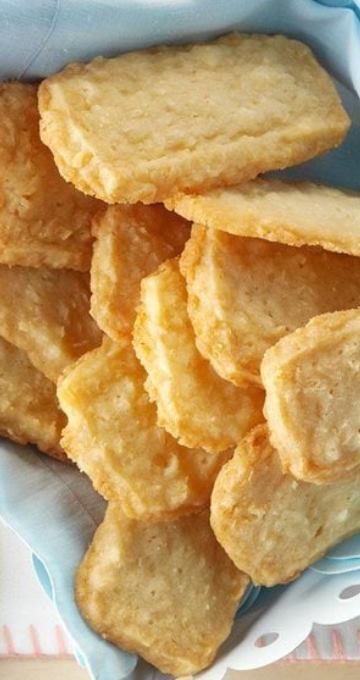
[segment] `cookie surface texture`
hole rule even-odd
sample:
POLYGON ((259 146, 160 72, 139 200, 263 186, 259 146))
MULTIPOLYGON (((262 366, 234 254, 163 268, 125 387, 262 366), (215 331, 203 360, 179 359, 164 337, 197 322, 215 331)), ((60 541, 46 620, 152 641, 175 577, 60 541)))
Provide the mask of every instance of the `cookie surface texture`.
POLYGON ((0 116, 1 120, 0 139, 0 263, 37 267, 69 268, 85 271, 90 268, 92 239, 91 232, 91 219, 103 207, 101 203, 78 192, 60 176, 49 149, 41 142, 39 134, 39 115, 37 107, 37 86, 14 82, 0 84, 0 116))
POLYGON ((68 270, 59 270, 44 268, 9 267, 0 264, 0 335, 27 353, 34 366, 55 383, 63 369, 88 350, 100 344, 102 335, 89 313, 90 299, 89 278, 87 274, 68 270))
POLYGON ((67 456, 61 448, 60 439, 62 429, 65 425, 66 419, 58 405, 55 386, 32 365, 26 354, 0 337, 0 435, 21 444, 35 444, 40 450, 61 460, 67 460, 67 456))
POLYGON ((131 521, 123 516, 117 505, 110 504, 103 523, 98 529, 77 573, 76 586, 76 600, 83 615, 92 627, 112 642, 129 651, 138 653, 165 673, 177 676, 189 675, 209 666, 219 646, 229 634, 238 604, 249 582, 248 578, 236 569, 217 542, 210 528, 207 512, 172 522, 153 524, 131 521))
POLYGON ((164 263, 154 274, 143 279, 141 286, 141 301, 134 329, 134 347, 149 376, 145 384, 151 399, 156 402, 159 425, 167 430, 185 446, 200 447, 213 452, 224 450, 236 444, 251 427, 262 420, 263 391, 256 386, 237 387, 219 377, 208 362, 203 358, 196 347, 194 334, 187 310, 187 298, 185 281, 180 272, 177 259, 164 263))
POLYGON ((39 90, 42 139, 51 149, 61 174, 79 189, 110 203, 154 203, 179 192, 202 191, 214 186, 225 186, 248 180, 265 171, 294 165, 338 145, 343 139, 349 126, 349 121, 329 76, 318 64, 307 46, 282 36, 244 35, 234 33, 210 43, 184 46, 157 47, 108 59, 98 58, 86 65, 73 64, 43 82, 39 90))
POLYGON ((360 529, 360 497, 358 491, 360 480, 360 471, 346 479, 322 486, 295 480, 292 476, 283 473, 278 454, 270 444, 266 426, 259 426, 252 431, 238 447, 233 458, 221 470, 214 487, 211 506, 211 523, 217 539, 238 568, 248 573, 255 583, 267 586, 285 583, 295 578, 312 563, 323 556, 329 548, 360 529))
POLYGON ((139 205, 132 206, 112 206, 94 222, 93 232, 96 237, 91 268, 91 313, 101 329, 115 341, 119 341, 125 336, 131 334, 136 314, 136 307, 140 298, 140 283, 142 278, 152 272, 165 260, 179 254, 190 234, 190 228, 187 222, 172 212, 167 211, 161 204, 150 206, 139 205))
POLYGON ((197 196, 179 195, 167 201, 165 205, 187 219, 205 226, 242 236, 261 238, 294 246, 320 246, 327 250, 360 256, 360 193, 308 182, 291 182, 272 179, 258 179, 238 186, 214 190, 197 196))
POLYGON ((266 352, 260 372, 266 389, 265 414, 269 425, 271 441, 279 452, 285 470, 289 470, 296 477, 317 483, 333 482, 360 466, 360 409, 359 405, 360 385, 360 310, 350 310, 322 315, 311 320, 307 325, 284 338, 266 352))
POLYGON ((204 508, 209 502, 211 492, 216 476, 222 465, 229 457, 229 452, 213 455, 199 449, 194 450, 181 447, 171 436, 157 426, 155 405, 150 402, 144 387, 145 373, 135 355, 130 341, 117 344, 106 338, 101 347, 89 353, 68 369, 65 376, 59 383, 58 392, 60 403, 68 418, 68 424, 63 432, 62 445, 69 455, 89 476, 97 490, 108 500, 116 500, 129 517, 154 520, 175 517, 204 508))
POLYGON ((186 279, 188 295, 188 311, 195 333, 197 346, 202 355, 209 360, 217 373, 235 384, 240 385, 247 381, 260 383, 260 364, 265 351, 285 335, 304 325, 313 317, 322 313, 356 307, 360 302, 360 258, 328 252, 322 249, 309 247, 296 248, 259 239, 239 237, 217 230, 194 225, 191 236, 180 259, 180 268, 186 279))

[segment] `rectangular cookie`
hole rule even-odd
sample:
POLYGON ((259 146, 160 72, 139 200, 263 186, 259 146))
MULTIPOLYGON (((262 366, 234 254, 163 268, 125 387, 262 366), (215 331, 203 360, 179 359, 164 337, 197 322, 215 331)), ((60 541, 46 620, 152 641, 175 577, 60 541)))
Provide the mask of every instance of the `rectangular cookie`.
POLYGON ((0 263, 35 267, 48 266, 55 268, 68 268, 85 271, 90 268, 92 243, 91 228, 92 217, 102 207, 100 202, 85 196, 66 183, 59 174, 49 150, 41 141, 39 135, 39 115, 37 105, 37 85, 13 82, 0 84, 0 263))
POLYGON ((61 174, 78 188, 107 202, 154 203, 179 192, 203 191, 215 186, 231 185, 253 178, 263 171, 287 167, 309 159, 339 144, 347 132, 349 121, 329 76, 318 63, 309 48, 300 42, 281 36, 249 35, 234 33, 205 44, 153 48, 108 59, 98 58, 88 64, 73 64, 43 82, 39 90, 42 139, 51 149, 61 174))
POLYGON ((352 191, 309 182, 292 182, 275 179, 261 178, 254 181, 227 188, 215 189, 199 195, 180 194, 166 201, 166 206, 187 219, 207 227, 223 231, 237 236, 254 237, 298 247, 305 245, 320 246, 327 250, 360 256, 360 194, 352 191))

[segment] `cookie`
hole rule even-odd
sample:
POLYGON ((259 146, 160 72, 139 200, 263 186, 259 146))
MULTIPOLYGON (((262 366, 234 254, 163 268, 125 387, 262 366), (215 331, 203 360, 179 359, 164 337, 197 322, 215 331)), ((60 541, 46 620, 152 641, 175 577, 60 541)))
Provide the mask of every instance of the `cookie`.
POLYGON ((200 447, 211 452, 218 452, 234 446, 251 427, 262 420, 263 391, 256 386, 237 387, 219 377, 208 362, 203 358, 196 347, 193 329, 187 313, 187 299, 185 281, 180 273, 177 259, 164 264, 153 274, 143 279, 141 286, 141 302, 134 328, 134 347, 149 376, 145 384, 151 399, 157 404, 158 424, 179 440, 182 445, 190 447, 200 447))
POLYGON ((165 260, 179 254, 190 234, 190 228, 187 222, 175 214, 166 210, 161 204, 150 206, 138 205, 132 206, 112 206, 94 222, 93 232, 96 237, 91 268, 91 313, 101 329, 115 341, 119 341, 125 336, 131 334, 136 314, 136 307, 140 298, 140 283, 142 278, 153 271, 165 260))
POLYGON ((180 268, 186 279, 188 295, 188 312, 195 331, 196 345, 203 356, 208 359, 217 373, 225 379, 241 386, 246 381, 260 383, 260 364, 265 351, 285 335, 306 324, 312 317, 326 312, 355 307, 360 304, 360 258, 328 252, 322 249, 309 247, 296 248, 259 239, 238 237, 218 230, 194 225, 191 237, 180 260, 180 268))
POLYGON ((259 426, 252 431, 238 447, 232 460, 223 467, 214 486, 211 505, 211 524, 217 539, 238 568, 248 574, 254 583, 269 586, 293 580, 306 568, 325 554, 331 547, 360 529, 360 497, 359 492, 360 472, 329 485, 320 485, 295 480, 291 475, 283 473, 279 456, 270 443, 266 426, 259 426))
POLYGON ((92 239, 91 232, 91 219, 102 207, 101 203, 78 192, 60 176, 49 149, 41 142, 39 134, 39 115, 37 107, 37 88, 34 84, 12 83, 0 83, 0 263, 37 267, 69 268, 85 271, 90 268, 92 239))
POLYGON ((128 516, 139 519, 153 520, 168 519, 199 510, 209 504, 211 491, 217 474, 223 464, 229 457, 229 452, 213 455, 199 449, 186 449, 179 445, 171 436, 157 426, 155 405, 150 402, 144 388, 145 372, 135 356, 130 339, 116 344, 106 337, 102 346, 88 353, 66 371, 64 377, 59 381, 58 394, 61 406, 69 419, 62 437, 62 444, 67 453, 90 478, 96 488, 106 499, 117 501, 128 516))
POLYGON ((323 185, 306 182, 291 182, 272 179, 256 179, 258 180, 229 188, 213 190, 201 195, 179 195, 167 201, 166 206, 186 218, 202 225, 240 236, 257 237, 294 246, 308 245, 321 247, 327 250, 360 256, 360 194, 323 185))
POLYGON ((34 444, 42 451, 54 457, 66 461, 67 457, 60 445, 60 436, 66 420, 58 405, 55 386, 33 366, 24 352, 0 338, 0 435, 21 444, 34 444))
POLYGON ((193 674, 208 666, 215 656, 218 648, 230 633, 236 609, 250 579, 236 569, 216 540, 210 528, 208 512, 171 522, 150 524, 127 519, 116 504, 110 504, 103 523, 98 529, 77 573, 76 582, 76 599, 81 612, 91 627, 111 642, 129 651, 138 653, 164 673, 176 676, 193 674))
POLYGON ((41 137, 53 152, 56 164, 64 178, 86 193, 96 196, 109 203, 154 203, 180 192, 201 192, 215 186, 231 185, 251 179, 264 171, 291 166, 317 155, 341 143, 349 127, 349 121, 330 78, 318 63, 307 46, 282 36, 244 35, 233 33, 209 43, 153 48, 108 59, 98 58, 88 64, 73 64, 44 81, 39 88, 39 105, 41 116, 41 137))
POLYGON ((44 268, 9 267, 0 264, 0 336, 26 352, 34 366, 49 379, 56 382, 63 369, 88 350, 100 344, 102 335, 89 314, 90 295, 88 274, 67 270, 59 270, 44 268))
POLYGON ((360 391, 360 309, 325 314, 314 318, 304 327, 285 337, 266 352, 261 369, 261 375, 266 390, 265 413, 269 425, 271 442, 279 452, 285 470, 291 472, 295 477, 316 483, 333 482, 360 466, 360 409, 358 395, 360 391))

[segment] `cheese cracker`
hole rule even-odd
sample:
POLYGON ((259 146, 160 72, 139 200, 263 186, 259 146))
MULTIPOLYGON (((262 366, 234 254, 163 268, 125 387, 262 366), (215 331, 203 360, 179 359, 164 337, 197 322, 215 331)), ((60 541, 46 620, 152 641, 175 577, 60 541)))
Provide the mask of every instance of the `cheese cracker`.
POLYGON ((20 444, 35 444, 40 450, 61 460, 68 460, 60 445, 60 436, 66 420, 58 405, 55 386, 33 366, 24 352, 0 338, 0 434, 20 444))
POLYGON ((92 628, 123 649, 138 653, 164 673, 177 676, 193 674, 208 666, 214 658, 218 648, 230 633, 236 609, 250 579, 236 569, 216 540, 210 528, 208 512, 171 522, 150 524, 128 520, 116 504, 110 503, 104 522, 100 525, 76 575, 76 599, 81 612, 92 628))
POLYGON ((300 42, 282 36, 246 35, 234 33, 205 44, 157 47, 108 59, 98 58, 88 64, 73 64, 42 82, 39 91, 42 139, 52 151, 61 174, 79 189, 110 203, 136 202, 155 203, 179 192, 204 191, 214 186, 232 185, 253 178, 264 171, 291 166, 317 155, 341 143, 350 124, 330 77, 318 63, 309 48, 300 42))
POLYGON ((259 239, 239 237, 217 230, 194 225, 191 237, 180 260, 181 270, 186 279, 188 295, 188 310, 195 332, 197 346, 202 355, 209 360, 218 374, 237 385, 241 385, 247 381, 260 383, 260 364, 265 351, 285 335, 306 324, 312 317, 326 312, 355 307, 360 304, 360 258, 329 252, 319 248, 304 247, 296 248, 259 239))
POLYGON ((35 85, 12 82, 0 84, 0 263, 37 267, 69 268, 86 271, 90 268, 92 237, 91 232, 91 219, 102 207, 101 203, 84 195, 65 182, 59 174, 51 154, 39 138, 39 115, 37 107, 37 89, 35 85))
POLYGON ((331 547, 360 530, 360 472, 330 485, 321 486, 296 480, 290 475, 283 473, 278 454, 270 444, 266 426, 259 426, 239 445, 232 460, 223 467, 216 481, 211 501, 211 525, 219 542, 237 567, 247 573, 256 584, 271 586, 293 580, 312 563, 322 557, 331 547))
POLYGON ((128 516, 143 519, 166 519, 199 510, 208 504, 216 476, 222 465, 229 457, 229 452, 213 455, 199 449, 186 449, 179 445, 171 436, 157 426, 155 405, 150 402, 144 388, 145 372, 135 356, 130 339, 118 344, 105 337, 102 347, 91 351, 67 370, 64 377, 59 381, 58 394, 61 406, 69 420, 63 432, 62 445, 69 455, 89 476, 97 490, 107 499, 117 501, 128 516))
POLYGON ((136 352, 149 375, 145 384, 150 396, 157 404, 158 423, 180 441, 186 447, 199 447, 215 452, 234 446, 251 427, 262 420, 263 391, 256 386, 237 387, 219 377, 208 362, 202 357, 196 347, 194 333, 187 312, 187 299, 185 281, 179 271, 178 260, 173 260, 164 264, 153 274, 142 280, 141 306, 140 304, 134 330, 134 344, 136 352))
POLYGON ((136 307, 140 298, 140 283, 142 278, 156 269, 161 262, 180 253, 190 233, 190 229, 187 222, 175 214, 166 210, 161 204, 150 206, 138 205, 132 206, 112 206, 94 222, 93 232, 96 237, 91 268, 91 313, 101 329, 115 341, 119 341, 125 336, 131 334, 136 313, 136 307))
POLYGON ((325 314, 314 318, 304 327, 285 337, 266 352, 261 369, 262 380, 266 389, 265 414, 269 424, 271 441, 279 452, 284 468, 298 478, 317 483, 333 482, 360 466, 360 317, 360 309, 325 314))
POLYGON ((9 267, 0 264, 0 335, 27 353, 34 366, 55 383, 63 369, 88 350, 100 344, 102 335, 89 314, 90 295, 88 275, 76 271, 41 268, 9 267))
POLYGON ((309 245, 322 247, 327 250, 360 256, 360 194, 350 191, 308 182, 294 182, 271 179, 258 179, 253 181, 229 188, 213 190, 203 194, 191 196, 182 194, 166 201, 166 205, 187 219, 208 227, 221 230, 239 236, 256 237, 295 246, 309 245))

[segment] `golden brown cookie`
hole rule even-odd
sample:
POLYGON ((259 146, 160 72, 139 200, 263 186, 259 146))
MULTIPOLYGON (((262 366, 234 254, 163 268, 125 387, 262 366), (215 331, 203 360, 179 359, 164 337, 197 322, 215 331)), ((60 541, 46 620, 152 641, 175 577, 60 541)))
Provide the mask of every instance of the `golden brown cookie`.
POLYGON ((187 312, 187 299, 185 281, 179 271, 178 260, 172 260, 164 264, 153 274, 143 279, 141 287, 141 302, 134 328, 134 343, 135 349, 149 376, 145 384, 151 399, 156 402, 159 426, 163 427, 185 446, 200 447, 213 452, 221 451, 236 444, 252 426, 262 421, 263 391, 256 386, 237 387, 219 377, 196 348, 194 332, 187 312))
POLYGON ((66 421, 64 414, 59 409, 55 386, 33 366, 24 352, 0 338, 0 436, 4 436, 21 444, 34 444, 42 451, 61 460, 68 460, 60 445, 60 435, 66 421))
POLYGON ((179 192, 204 191, 214 186, 232 185, 250 179, 267 170, 287 167, 313 157, 339 144, 348 130, 349 121, 330 78, 318 63, 307 46, 283 36, 249 35, 233 33, 206 44, 157 47, 108 59, 98 58, 88 64, 73 64, 42 82, 39 91, 42 139, 51 149, 61 174, 79 189, 110 203, 155 203, 179 192))
POLYGON ((63 180, 56 167, 52 155, 39 138, 39 115, 37 107, 37 89, 35 85, 12 82, 0 84, 0 263, 37 267, 71 268, 84 271, 90 268, 92 238, 91 233, 91 219, 102 206, 100 202, 85 196, 63 180))
POLYGON ((176 676, 193 674, 208 666, 214 658, 219 647, 229 634, 239 602, 249 582, 247 576, 237 570, 216 541, 210 528, 208 512, 171 522, 152 524, 128 520, 116 504, 110 503, 104 521, 100 526, 78 570, 76 580, 76 599, 81 612, 91 627, 107 639, 124 649, 138 653, 162 671, 176 676))
POLYGON ((301 479, 320 484, 335 481, 360 466, 360 309, 325 314, 311 320, 307 325, 284 338, 266 352, 261 369, 261 375, 266 391, 265 412, 269 425, 271 442, 279 452, 284 469, 301 479))
POLYGON ((156 269, 161 262, 180 253, 190 233, 190 227, 187 222, 175 214, 166 210, 161 204, 150 206, 138 204, 133 206, 120 205, 111 207, 94 222, 93 232, 96 237, 91 268, 91 313, 101 329, 115 341, 120 341, 124 336, 131 334, 136 314, 136 309, 140 296, 140 280, 156 269))
POLYGON ((211 505, 211 525, 219 542, 238 568, 248 574, 255 583, 268 586, 287 582, 295 578, 307 567, 321 557, 331 547, 360 529, 360 472, 329 485, 320 486, 294 479, 291 475, 283 473, 279 456, 270 444, 266 426, 259 426, 252 431, 239 445, 232 460, 223 467, 214 486, 211 505))
POLYGON ((360 304, 360 258, 329 252, 319 248, 306 247, 296 248, 259 239, 239 237, 210 228, 194 225, 191 236, 180 259, 180 268, 186 279, 188 295, 188 312, 194 328, 197 346, 202 355, 208 359, 218 374, 237 385, 242 385, 245 381, 260 382, 260 364, 265 351, 285 335, 304 325, 313 317, 321 313, 355 307, 360 304))
POLYGON ((87 274, 71 271, 40 268, 10 267, 0 264, 0 335, 27 353, 34 366, 55 383, 64 368, 90 349, 100 344, 102 335, 89 313, 90 298, 89 279, 87 274))
POLYGON ((227 452, 213 455, 199 449, 193 450, 183 448, 171 436, 157 426, 155 405, 151 404, 144 388, 145 372, 136 358, 129 339, 117 344, 106 338, 101 347, 88 353, 66 371, 59 383, 58 394, 61 406, 68 418, 68 423, 63 432, 62 445, 69 455, 90 478, 98 491, 109 500, 116 500, 129 517, 156 520, 176 517, 202 508, 208 504, 212 488, 218 471, 231 454, 227 452))
POLYGON ((224 189, 217 189, 195 196, 180 194, 166 201, 166 206, 191 221, 239 236, 257 237, 294 246, 301 246, 305 245, 320 246, 327 250, 360 256, 360 194, 353 192, 308 182, 293 182, 270 179, 257 179, 251 182, 224 189))

